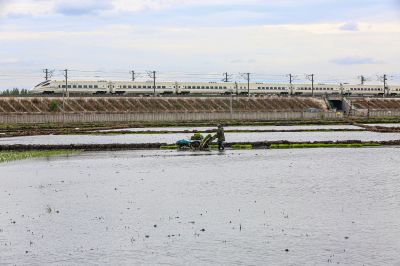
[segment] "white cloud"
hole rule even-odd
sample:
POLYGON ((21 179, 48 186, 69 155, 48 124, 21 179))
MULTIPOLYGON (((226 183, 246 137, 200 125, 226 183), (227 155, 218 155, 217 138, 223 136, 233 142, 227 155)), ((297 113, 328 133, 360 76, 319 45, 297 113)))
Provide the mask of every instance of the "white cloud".
POLYGON ((3 58, 1 59, 0 60, 0 64, 3 65, 9 65, 16 64, 20 62, 20 60, 16 58, 3 58))
MULTIPOLYGON (((0 28, 0 41, 2 45, 0 52, 0 67, 5 69, 30 67, 36 69, 48 68, 107 69, 117 66, 121 69, 139 68, 171 71, 176 70, 210 72, 267 72, 282 73, 299 72, 334 73, 340 75, 392 71, 400 69, 400 56, 397 45, 400 41, 400 21, 388 21, 382 22, 355 19, 349 23, 346 19, 320 23, 282 23, 275 25, 261 25, 260 21, 251 26, 242 26, 238 22, 226 27, 216 26, 212 18, 217 14, 198 15, 197 20, 210 19, 210 23, 202 27, 192 25, 205 25, 200 23, 179 23, 167 25, 159 23, 150 23, 146 21, 135 24, 128 18, 116 19, 118 13, 166 9, 184 5, 199 6, 203 5, 212 6, 220 4, 244 3, 243 0, 228 1, 208 0, 199 1, 191 0, 131 0, 100 1, 104 4, 99 9, 94 0, 28 0, 4 1, 0 0, 0 15, 25 14, 28 18, 23 20, 12 20, 2 19, 3 24, 0 28), (97 18, 66 17, 59 15, 94 14, 97 18), (29 20, 30 16, 44 16, 48 17, 33 20, 29 20), (15 58, 23 58, 24 62, 19 61, 15 58)), ((274 1, 266 0, 269 4, 274 1)))
POLYGON ((43 15, 47 15, 52 13, 54 8, 54 2, 45 0, 31 1, 33 0, 18 0, 14 1, 4 1, 2 5, 0 5, 0 16, 19 15, 27 15, 34 16, 43 15))
POLYGON ((348 32, 348 34, 353 34, 357 32, 364 33, 400 33, 400 22, 372 23, 364 22, 356 23, 357 27, 357 31, 353 30, 352 31, 348 30, 344 31, 342 27, 347 24, 339 23, 329 23, 307 24, 289 24, 273 25, 269 25, 263 26, 267 29, 275 31, 284 30, 292 31, 307 32, 315 34, 343 34, 348 32))
POLYGON ((33 61, 38 57, 49 65, 54 61, 62 65, 80 68, 93 67, 108 67, 113 64, 129 70, 132 64, 142 68, 168 69, 170 70, 180 68, 207 71, 272 71, 283 73, 290 71, 335 72, 341 73, 358 72, 362 70, 375 71, 379 68, 398 69, 400 60, 397 44, 400 40, 400 34, 392 34, 399 31, 400 25, 395 23, 376 24, 359 23, 360 30, 355 32, 339 30, 337 22, 332 24, 284 25, 268 26, 228 27, 170 27, 138 27, 122 24, 111 25, 91 31, 62 32, 58 31, 34 32, 1 32, 0 37, 5 48, 17 43, 34 41, 36 45, 26 46, 23 57, 33 61), (340 67, 332 58, 342 59, 340 67), (383 66, 370 63, 379 62, 386 62, 383 66))
MULTIPOLYGON (((210 0, 0 0, 0 16, 17 15, 22 15, 39 16, 60 13, 62 14, 73 15, 75 11, 75 15, 101 13, 106 14, 114 14, 122 12, 136 12, 144 10, 158 10, 170 8, 179 7, 186 5, 197 6, 206 6, 221 5, 225 4, 230 5, 244 3, 240 0, 220 0, 216 1, 210 0)), ((246 4, 255 3, 260 3, 260 0, 248 0, 246 4)), ((274 1, 268 1, 272 3, 274 1)))
POLYGON ((358 24, 356 23, 346 23, 342 25, 338 28, 341 30, 348 31, 358 31, 359 29, 358 24))

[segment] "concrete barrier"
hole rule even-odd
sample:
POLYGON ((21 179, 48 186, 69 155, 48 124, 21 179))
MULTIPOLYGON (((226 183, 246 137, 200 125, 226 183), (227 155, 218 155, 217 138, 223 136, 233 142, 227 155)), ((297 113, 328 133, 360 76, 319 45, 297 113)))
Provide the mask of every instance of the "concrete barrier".
POLYGON ((350 114, 354 117, 366 117, 364 118, 371 117, 381 118, 384 117, 400 117, 400 110, 375 110, 361 109, 357 109, 355 110, 351 110, 350 114))
POLYGON ((63 115, 59 113, 55 114, 50 113, 40 114, 6 114, 0 115, 0 123, 16 124, 31 123, 74 123, 97 122, 120 122, 137 121, 142 122, 146 121, 151 122, 188 121, 201 121, 224 120, 247 120, 256 121, 279 120, 291 120, 314 119, 340 119, 343 117, 342 113, 328 112, 253 112, 231 113, 227 113, 222 113, 67 113, 63 115))

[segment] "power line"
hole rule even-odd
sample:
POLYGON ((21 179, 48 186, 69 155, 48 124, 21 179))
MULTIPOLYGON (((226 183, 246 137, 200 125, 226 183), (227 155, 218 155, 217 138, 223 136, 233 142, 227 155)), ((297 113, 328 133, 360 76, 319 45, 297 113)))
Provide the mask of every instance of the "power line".
POLYGON ((382 80, 383 84, 383 90, 385 96, 387 93, 387 82, 388 78, 386 74, 381 75, 383 76, 378 77, 381 82, 382 80))
POLYGON ((368 80, 362 75, 361 75, 357 77, 360 79, 360 84, 363 85, 366 83, 364 82, 368 80))
POLYGON ((54 70, 50 70, 46 68, 47 69, 43 69, 43 73, 45 74, 45 81, 48 81, 53 75, 54 70))
POLYGON ((315 74, 310 74, 306 76, 308 80, 309 79, 311 81, 312 85, 312 96, 314 96, 314 78, 315 74))
POLYGON ((135 81, 135 71, 133 70, 131 71, 130 72, 131 76, 132 74, 131 80, 134 81, 135 81))
POLYGON ((156 94, 156 71, 149 71, 148 73, 149 77, 153 79, 153 91, 155 97, 156 94))
POLYGON ((247 91, 249 98, 250 96, 250 74, 252 73, 242 73, 240 74, 247 82, 247 83, 248 93, 247 91))
POLYGON ((225 82, 229 82, 229 81, 231 77, 231 75, 228 75, 228 72, 224 72, 226 73, 223 73, 223 77, 224 77, 222 81, 225 82))

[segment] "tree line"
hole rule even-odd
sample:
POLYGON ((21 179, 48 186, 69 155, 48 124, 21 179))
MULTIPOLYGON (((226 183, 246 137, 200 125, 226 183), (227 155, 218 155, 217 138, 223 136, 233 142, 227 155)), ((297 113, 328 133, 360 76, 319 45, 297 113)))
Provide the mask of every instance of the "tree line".
POLYGON ((0 92, 1 95, 24 95, 29 94, 29 93, 28 89, 22 89, 14 88, 12 89, 7 89, 0 92))

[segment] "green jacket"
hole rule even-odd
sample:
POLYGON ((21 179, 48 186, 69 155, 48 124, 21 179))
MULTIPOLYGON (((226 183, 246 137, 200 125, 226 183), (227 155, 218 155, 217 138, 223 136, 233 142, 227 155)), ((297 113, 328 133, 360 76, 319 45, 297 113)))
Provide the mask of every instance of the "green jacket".
POLYGON ((216 132, 215 136, 218 140, 219 141, 225 141, 224 129, 222 128, 218 128, 217 133, 216 132))

